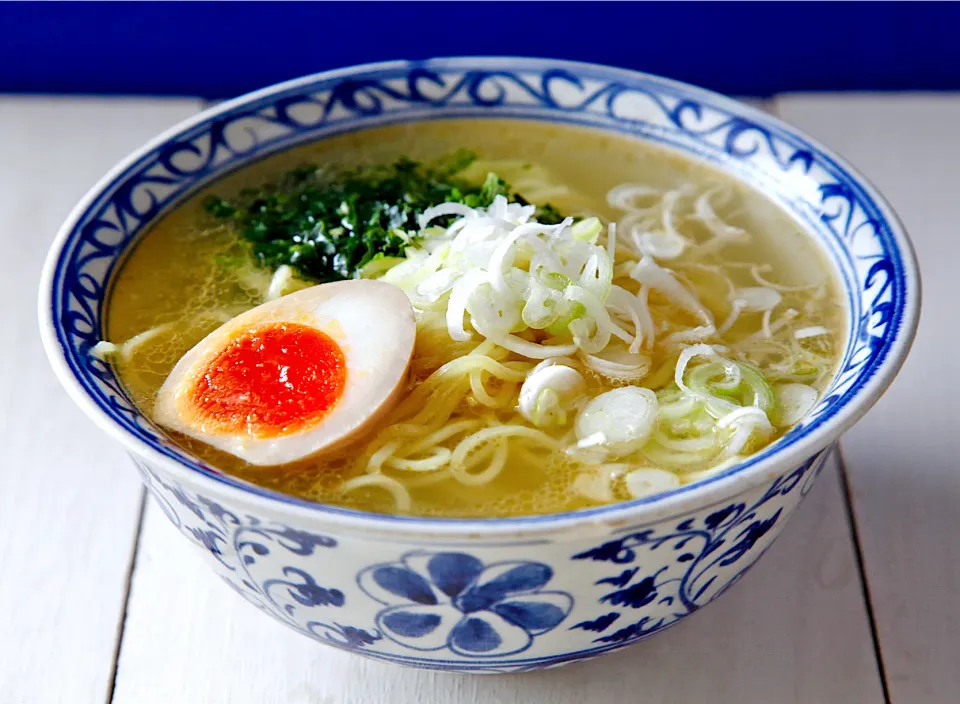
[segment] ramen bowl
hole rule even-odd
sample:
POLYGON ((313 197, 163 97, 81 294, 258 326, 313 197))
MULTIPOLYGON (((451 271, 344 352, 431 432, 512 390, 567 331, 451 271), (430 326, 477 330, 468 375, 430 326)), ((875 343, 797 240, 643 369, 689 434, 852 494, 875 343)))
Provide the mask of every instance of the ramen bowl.
POLYGON ((57 236, 44 269, 39 302, 40 327, 50 362, 73 399, 103 430, 127 448, 157 506, 235 592, 267 614, 312 639, 368 657, 415 667, 470 673, 517 673, 590 658, 651 637, 713 601, 736 582, 776 538, 811 487, 834 443, 882 395, 904 360, 916 331, 921 285, 910 243, 891 208, 864 178, 820 144, 766 114, 708 91, 654 76, 588 64, 524 58, 454 58, 353 67, 287 82, 217 106, 171 129, 117 165, 77 206, 57 236), (848 313, 841 359, 827 390, 806 417, 770 447, 702 481, 647 498, 563 514, 497 519, 437 519, 375 514, 300 500, 228 476, 185 452, 136 408, 111 368, 89 351, 104 335, 105 302, 117 267, 159 217, 212 181, 254 161, 301 144, 359 130, 412 120, 509 118, 584 126, 657 144, 739 179, 780 206, 820 248, 835 273, 848 313))

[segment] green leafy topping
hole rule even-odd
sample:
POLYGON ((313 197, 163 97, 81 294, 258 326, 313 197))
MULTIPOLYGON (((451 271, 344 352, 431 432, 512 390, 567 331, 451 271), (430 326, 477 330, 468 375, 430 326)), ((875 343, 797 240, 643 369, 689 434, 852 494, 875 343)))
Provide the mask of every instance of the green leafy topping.
MULTIPOLYGON (((480 185, 471 184, 458 175, 477 159, 473 153, 461 149, 429 166, 402 157, 391 165, 359 167, 332 177, 314 165, 304 165, 257 189, 245 189, 232 201, 213 194, 204 200, 204 208, 212 217, 235 225, 259 264, 273 270, 286 263, 303 276, 320 281, 331 281, 372 275, 380 266, 368 267, 373 261, 403 257, 406 248, 420 239, 418 218, 427 208, 446 202, 460 202, 472 208, 489 207, 497 195, 509 196, 509 184, 491 172, 480 185)), ((537 220, 551 225, 562 220, 555 208, 547 205, 538 208, 537 220)), ((434 219, 433 225, 448 226, 455 216, 434 219)), ((515 195, 512 199, 525 205, 527 201, 515 195)))

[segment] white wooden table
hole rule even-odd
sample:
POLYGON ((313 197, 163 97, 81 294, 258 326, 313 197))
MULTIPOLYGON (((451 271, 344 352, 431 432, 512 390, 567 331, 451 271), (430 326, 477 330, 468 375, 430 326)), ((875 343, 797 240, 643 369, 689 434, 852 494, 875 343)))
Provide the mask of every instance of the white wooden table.
POLYGON ((914 238, 924 275, 924 314, 913 354, 891 390, 843 442, 843 447, 780 540, 737 588, 707 610, 660 636, 597 661, 550 672, 509 677, 474 677, 415 672, 354 657, 312 643, 252 609, 220 583, 154 507, 148 504, 128 458, 73 407, 48 370, 36 329, 34 301, 41 262, 57 227, 80 196, 120 157, 156 133, 201 108, 199 101, 25 98, 0 96, 0 615, 0 704, 396 704, 641 702, 691 704, 956 703, 960 699, 960 474, 954 460, 960 453, 956 390, 956 288, 960 275, 960 96, 790 95, 764 105, 832 146, 862 169, 890 198, 914 238))

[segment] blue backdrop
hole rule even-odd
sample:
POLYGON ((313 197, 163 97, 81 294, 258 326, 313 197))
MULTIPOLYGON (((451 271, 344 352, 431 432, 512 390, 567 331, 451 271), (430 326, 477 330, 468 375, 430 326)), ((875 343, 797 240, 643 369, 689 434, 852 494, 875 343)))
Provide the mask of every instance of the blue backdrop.
POLYGON ((732 94, 763 95, 792 90, 960 90, 960 5, 933 3, 557 3, 325 3, 301 3, 8 3, 0 4, 0 91, 119 94, 176 94, 219 98, 239 94, 277 81, 328 68, 378 60, 472 54, 544 56, 600 62, 662 74, 732 94))

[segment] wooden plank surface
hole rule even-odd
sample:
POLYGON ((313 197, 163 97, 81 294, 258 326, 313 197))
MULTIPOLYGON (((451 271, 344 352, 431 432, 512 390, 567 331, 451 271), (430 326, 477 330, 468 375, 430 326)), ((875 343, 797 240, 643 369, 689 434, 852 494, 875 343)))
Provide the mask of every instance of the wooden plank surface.
POLYGON ((866 572, 892 701, 896 704, 960 702, 960 607, 956 604, 960 586, 960 441, 957 406, 957 286, 960 263, 960 96, 885 96, 795 96, 779 100, 783 117, 827 142, 860 168, 890 199, 912 237, 920 260, 923 282, 923 310, 919 333, 908 361, 887 395, 844 439, 845 457, 866 572))
POLYGON ((114 704, 448 704, 468 703, 582 704, 586 702, 714 703, 843 704, 882 702, 882 694, 836 468, 832 460, 783 535, 742 583, 716 603, 679 626, 637 646, 586 663, 540 673, 500 677, 466 676, 421 672, 368 660, 316 644, 258 612, 216 578, 152 502, 148 507, 133 579, 118 669, 114 704))
POLYGON ((0 704, 103 703, 110 695, 118 633, 141 502, 139 478, 120 448, 109 441, 71 403, 50 372, 37 332, 35 301, 40 268, 51 239, 76 201, 123 155, 163 129, 197 110, 196 101, 66 100, 0 97, 0 301, 0 505, 0 704))

